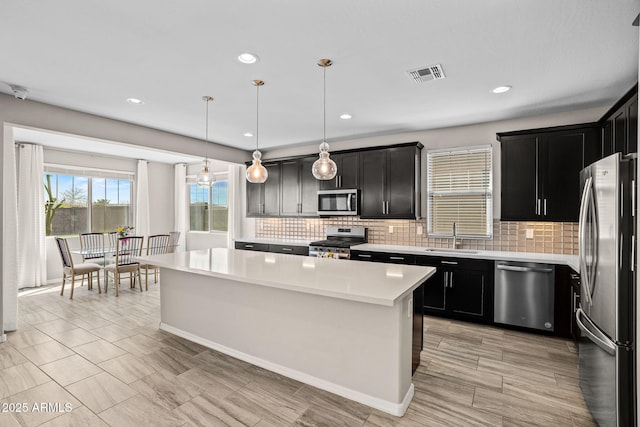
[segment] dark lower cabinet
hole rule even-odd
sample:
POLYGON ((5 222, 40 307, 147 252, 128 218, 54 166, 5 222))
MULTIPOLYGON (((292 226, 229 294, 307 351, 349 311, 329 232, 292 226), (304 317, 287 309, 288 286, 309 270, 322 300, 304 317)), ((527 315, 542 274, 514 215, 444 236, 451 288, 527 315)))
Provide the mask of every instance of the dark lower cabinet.
POLYGON ((424 285, 424 313, 428 314, 485 323, 493 323, 493 261, 455 258, 445 258, 422 256, 416 256, 416 264, 436 267, 437 271, 424 285))
MULTIPOLYGON (((424 339, 423 337, 424 317, 423 306, 424 308, 424 292, 425 284, 423 284, 413 291, 413 305, 412 348, 412 374, 415 372, 420 364, 420 352, 422 351, 424 339)), ((415 264, 416 257, 412 255, 388 253, 351 250, 351 260, 377 262, 400 264, 415 264)))
POLYGON ((569 267, 564 265, 557 265, 555 269, 555 283, 554 320, 555 324, 554 331, 554 335, 566 338, 574 338, 576 341, 580 334, 575 318, 575 313, 578 307, 579 299, 579 274, 569 267))
POLYGON ((291 245, 275 244, 263 243, 259 243, 248 241, 235 241, 235 249, 248 250, 255 251, 279 253, 291 254, 296 255, 308 255, 308 246, 291 245))

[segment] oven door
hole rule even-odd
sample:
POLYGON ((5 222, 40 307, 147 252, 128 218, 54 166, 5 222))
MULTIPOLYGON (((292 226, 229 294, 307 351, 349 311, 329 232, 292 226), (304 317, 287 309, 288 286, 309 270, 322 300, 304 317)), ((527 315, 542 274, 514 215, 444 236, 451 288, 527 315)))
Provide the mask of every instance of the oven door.
POLYGON ((358 190, 354 189, 343 189, 339 190, 322 190, 317 192, 318 200, 318 215, 358 215, 358 190))

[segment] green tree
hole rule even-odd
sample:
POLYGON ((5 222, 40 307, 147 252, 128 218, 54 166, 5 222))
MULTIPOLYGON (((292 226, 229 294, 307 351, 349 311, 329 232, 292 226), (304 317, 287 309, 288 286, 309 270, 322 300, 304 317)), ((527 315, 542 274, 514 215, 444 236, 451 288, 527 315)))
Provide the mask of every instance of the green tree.
POLYGON ((45 190, 47 194, 47 199, 45 202, 45 212, 46 234, 48 236, 52 234, 52 230, 53 220, 56 210, 61 207, 65 200, 57 202, 57 198, 53 197, 51 189, 51 175, 47 174, 46 177, 46 184, 44 184, 45 190))
POLYGON ((106 199, 98 199, 93 202, 95 206, 96 205, 108 205, 110 204, 110 200, 106 199))

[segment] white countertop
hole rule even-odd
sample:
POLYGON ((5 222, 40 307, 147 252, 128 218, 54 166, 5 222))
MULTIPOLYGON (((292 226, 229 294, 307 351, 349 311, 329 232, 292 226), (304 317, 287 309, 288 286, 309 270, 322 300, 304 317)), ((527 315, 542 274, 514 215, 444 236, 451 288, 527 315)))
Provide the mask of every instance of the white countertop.
POLYGON ((419 266, 376 263, 310 257, 282 254, 219 248, 207 249, 139 257, 139 261, 166 268, 276 288, 380 305, 392 306, 410 292, 416 288, 435 272, 435 268, 419 266))
POLYGON ((463 258, 511 261, 545 263, 566 265, 572 268, 574 271, 579 272, 579 261, 577 255, 550 254, 526 252, 494 251, 457 249, 459 250, 445 249, 439 250, 435 248, 430 249, 423 247, 395 245, 367 244, 352 246, 351 250, 421 255, 463 258))

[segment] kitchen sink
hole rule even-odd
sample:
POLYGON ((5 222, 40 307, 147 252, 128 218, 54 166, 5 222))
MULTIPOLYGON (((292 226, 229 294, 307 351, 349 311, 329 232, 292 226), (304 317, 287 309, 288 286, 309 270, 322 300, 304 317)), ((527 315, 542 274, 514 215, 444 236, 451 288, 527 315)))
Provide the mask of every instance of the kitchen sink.
POLYGON ((457 249, 437 248, 428 248, 424 251, 431 252, 435 252, 456 253, 460 253, 473 254, 478 253, 478 251, 472 250, 457 249))

